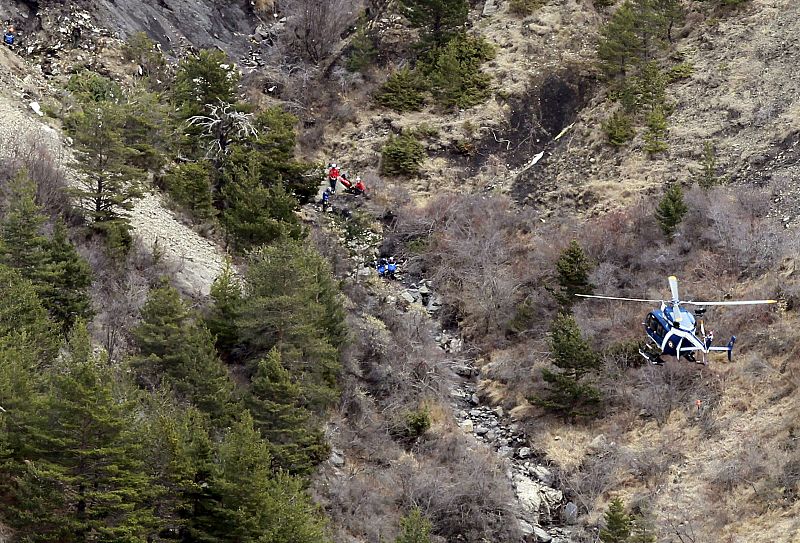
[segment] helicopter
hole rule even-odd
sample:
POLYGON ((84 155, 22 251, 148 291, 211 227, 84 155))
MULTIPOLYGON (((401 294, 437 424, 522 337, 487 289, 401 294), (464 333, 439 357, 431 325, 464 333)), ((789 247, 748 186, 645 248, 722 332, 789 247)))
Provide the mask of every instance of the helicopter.
POLYGON ((668 279, 672 300, 660 300, 581 294, 575 295, 585 298, 651 303, 661 303, 660 309, 650 311, 642 324, 648 337, 648 343, 644 350, 640 349, 639 353, 652 364, 661 365, 665 362, 661 356, 675 356, 677 361, 682 357, 693 363, 707 364, 706 355, 713 350, 727 352, 728 360, 731 361, 733 348, 737 338, 733 335, 726 346, 713 346, 713 331, 706 332, 703 321, 707 306, 722 306, 768 304, 776 304, 776 300, 696 301, 683 301, 679 298, 677 277, 671 275, 668 279), (695 306, 694 315, 682 306, 695 306), (702 357, 699 361, 696 353, 701 353, 702 357))

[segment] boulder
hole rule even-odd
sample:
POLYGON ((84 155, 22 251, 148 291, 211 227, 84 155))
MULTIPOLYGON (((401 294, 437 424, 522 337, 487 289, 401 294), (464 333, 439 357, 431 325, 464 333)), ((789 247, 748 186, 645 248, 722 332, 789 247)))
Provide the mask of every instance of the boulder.
POLYGON ((533 526, 533 533, 538 543, 550 543, 553 538, 542 528, 538 526, 533 526))
POLYGON ((337 449, 333 449, 329 458, 331 464, 337 467, 343 467, 345 464, 345 460, 343 452, 337 449))
POLYGON ((481 425, 475 428, 475 434, 480 436, 483 435, 487 434, 490 430, 488 428, 482 425, 481 425))
POLYGON ((525 459, 531 456, 532 450, 528 447, 521 447, 517 452, 517 456, 521 459, 525 459))
POLYGON ((572 502, 569 502, 564 506, 562 514, 565 524, 571 525, 577 522, 578 513, 578 509, 577 505, 572 502))
POLYGON ((499 9, 497 4, 497 0, 487 0, 483 8, 482 15, 487 17, 496 13, 499 9))
POLYGON ((544 466, 538 466, 538 465, 529 469, 529 472, 539 481, 547 485, 553 485, 554 479, 552 472, 544 466))
POLYGON ((474 424, 472 420, 470 419, 466 419, 466 420, 460 423, 459 426, 465 433, 472 433, 474 430, 474 424))
POLYGON ((524 511, 530 515, 533 520, 538 522, 540 508, 542 501, 540 487, 537 483, 527 478, 520 475, 515 475, 513 480, 515 490, 518 500, 524 511))
POLYGON ((520 519, 518 522, 520 530, 523 536, 528 536, 534 534, 534 528, 531 524, 524 520, 520 519))

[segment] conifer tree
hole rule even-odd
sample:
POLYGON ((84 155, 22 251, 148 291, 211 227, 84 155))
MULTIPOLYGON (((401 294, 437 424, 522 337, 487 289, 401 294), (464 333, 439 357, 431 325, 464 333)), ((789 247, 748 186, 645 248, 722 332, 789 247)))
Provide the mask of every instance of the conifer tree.
POLYGON ((260 360, 252 380, 247 406, 254 419, 254 423, 268 443, 274 465, 294 474, 306 475, 329 455, 329 450, 321 430, 314 427, 310 412, 299 405, 301 390, 299 386, 293 382, 289 373, 282 365, 280 352, 274 347, 266 357, 260 360))
POLYGON ((261 178, 261 166, 252 154, 246 166, 237 164, 231 167, 225 175, 225 182, 222 191, 224 202, 224 210, 222 214, 222 221, 238 249, 242 251, 257 246, 273 242, 282 237, 301 238, 306 234, 294 212, 298 204, 296 199, 286 192, 280 179, 268 186, 264 185, 261 178))
POLYGON ((104 360, 95 356, 85 326, 79 323, 73 330, 68 354, 50 377, 50 386, 43 399, 43 409, 30 428, 27 461, 20 471, 12 523, 23 533, 36 534, 37 541, 142 541, 157 524, 148 503, 153 489, 143 463, 143 454, 135 439, 136 422, 130 390, 120 383, 120 378, 104 360))
POLYGON ((320 410, 336 398, 337 374, 340 368, 338 349, 347 337, 343 311, 329 265, 312 247, 299 241, 283 240, 276 245, 260 249, 252 254, 246 282, 247 286, 239 322, 240 334, 247 351, 253 354, 253 363, 276 347, 281 354, 283 364, 299 382, 305 405, 320 410))
POLYGON ((577 240, 572 240, 568 246, 562 252, 556 264, 559 287, 556 297, 563 308, 569 309, 575 301, 575 294, 591 294, 594 288, 589 280, 589 276, 594 266, 581 247, 577 240))
POLYGON ((688 210, 683 198, 683 193, 680 185, 676 183, 669 187, 660 201, 655 212, 656 218, 665 236, 671 241, 681 221, 688 210))
POLYGON ((432 528, 432 524, 422 513, 420 509, 415 507, 412 511, 407 514, 401 521, 400 533, 394 543, 430 543, 430 532, 432 528))
MULTIPOLYGON (((134 153, 123 140, 123 128, 125 120, 125 108, 117 103, 106 101, 85 104, 82 112, 76 116, 73 134, 76 149, 81 155, 81 169, 83 173, 79 185, 73 192, 80 207, 93 227, 108 234, 114 233, 124 235, 131 227, 121 211, 133 209, 134 200, 142 196, 140 183, 143 176, 142 172, 128 163, 134 153)), ((130 242, 123 238, 123 246, 130 242)))
POLYGON ((180 110, 180 114, 183 119, 202 113, 207 104, 216 104, 220 102, 230 103, 234 101, 236 88, 240 78, 239 72, 224 52, 210 49, 200 50, 197 55, 186 57, 179 63, 175 79, 174 98, 180 110))
POLYGON ((190 312, 176 290, 167 284, 151 290, 147 301, 141 311, 142 323, 132 331, 140 354, 131 361, 142 379, 154 386, 166 380, 180 398, 188 400, 210 416, 215 425, 225 425, 233 409, 233 385, 214 348, 213 338, 203 322, 190 312))
POLYGON ((7 346, 15 346, 30 352, 32 359, 43 367, 50 363, 57 353, 61 343, 56 329, 36 293, 34 286, 16 271, 0 264, 0 338, 4 338, 7 346))
POLYGON ((605 514, 605 525, 600 531, 599 535, 601 543, 628 543, 631 532, 632 518, 624 511, 624 505, 621 499, 618 497, 612 500, 605 514))
POLYGON ((600 359, 589 343, 582 338, 579 327, 572 316, 563 313, 558 315, 554 321, 551 332, 551 346, 553 358, 553 364, 557 370, 543 369, 542 374, 547 386, 547 396, 531 398, 535 403, 564 416, 573 419, 579 416, 587 416, 594 413, 600 401, 599 391, 590 383, 586 383, 586 377, 600 368, 600 359))
POLYGON ((60 323, 64 332, 68 332, 76 320, 88 320, 92 314, 91 301, 88 291, 92 281, 90 265, 79 254, 68 238, 66 226, 62 220, 58 220, 54 227, 52 236, 47 245, 47 260, 41 280, 44 286, 39 289, 43 303, 55 321, 60 323))
POLYGON ((42 209, 35 201, 36 187, 23 171, 11 181, 7 209, 0 226, 0 262, 18 270, 25 278, 31 281, 40 300, 55 321, 67 332, 77 318, 87 318, 90 314, 90 302, 87 290, 91 283, 90 267, 79 255, 67 237, 65 224, 60 220, 55 223, 52 240, 41 234, 46 217, 42 209))
POLYGON ((694 179, 700 187, 707 190, 722 182, 722 178, 718 173, 718 167, 716 155, 716 150, 712 141, 705 141, 703 150, 701 163, 702 165, 701 170, 695 173, 694 179))
POLYGON ((224 360, 231 360, 235 347, 239 340, 239 332, 237 326, 237 321, 241 310, 242 298, 242 288, 233 271, 231 260, 227 259, 222 273, 217 277, 212 285, 210 293, 213 303, 206 319, 206 324, 215 339, 215 345, 224 360))
POLYGON ((634 6, 631 0, 625 0, 615 12, 611 19, 601 30, 601 36, 598 48, 598 56, 603 70, 610 76, 625 75, 633 64, 637 62, 642 52, 644 45, 638 32, 638 23, 634 6))
POLYGON ((463 26, 467 19, 469 8, 468 0, 400 0, 404 15, 412 25, 421 28, 428 38, 432 40, 436 46, 444 44, 451 34, 463 26))
POLYGON ((324 521, 320 513, 303 490, 301 481, 283 473, 273 474, 267 445, 260 437, 249 415, 245 412, 240 419, 228 432, 218 450, 219 466, 213 485, 220 493, 224 516, 230 519, 228 526, 221 526, 226 541, 258 541, 264 543, 323 543, 328 541, 324 529, 324 521))

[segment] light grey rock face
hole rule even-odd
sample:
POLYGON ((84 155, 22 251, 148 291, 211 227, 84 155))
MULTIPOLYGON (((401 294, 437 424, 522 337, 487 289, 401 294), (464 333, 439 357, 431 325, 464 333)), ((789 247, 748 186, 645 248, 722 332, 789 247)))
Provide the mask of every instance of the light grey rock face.
POLYGON ((563 519, 566 524, 571 525, 575 524, 577 521, 578 513, 578 509, 577 505, 572 502, 568 502, 563 509, 563 519))
POLYGON ((538 526, 533 526, 533 533, 538 543, 550 543, 553 539, 544 529, 538 526))

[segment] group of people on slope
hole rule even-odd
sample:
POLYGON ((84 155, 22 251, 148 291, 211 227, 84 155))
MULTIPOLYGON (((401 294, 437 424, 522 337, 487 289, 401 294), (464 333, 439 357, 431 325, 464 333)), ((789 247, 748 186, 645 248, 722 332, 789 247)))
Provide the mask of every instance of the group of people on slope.
POLYGON ((382 257, 376 263, 376 268, 378 275, 382 278, 391 279, 395 279, 397 270, 397 264, 393 256, 388 258, 382 257))
POLYGON ((366 191, 366 186, 358 175, 354 180, 350 180, 347 172, 340 171, 336 163, 330 163, 326 171, 331 193, 336 193, 338 184, 341 183, 344 187, 344 192, 356 195, 363 195, 366 191))

